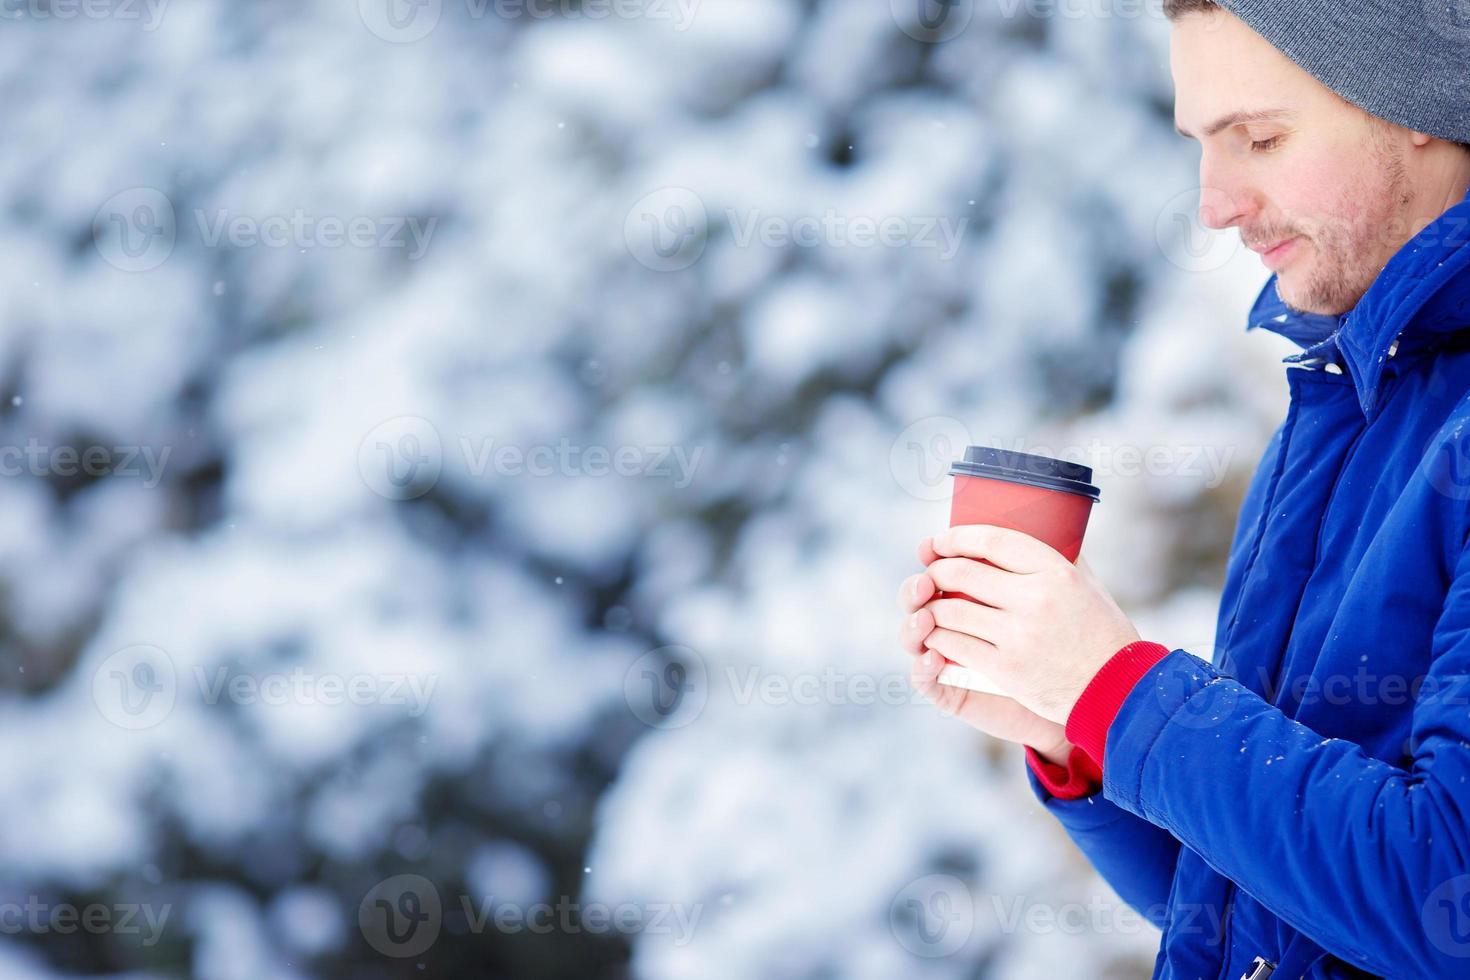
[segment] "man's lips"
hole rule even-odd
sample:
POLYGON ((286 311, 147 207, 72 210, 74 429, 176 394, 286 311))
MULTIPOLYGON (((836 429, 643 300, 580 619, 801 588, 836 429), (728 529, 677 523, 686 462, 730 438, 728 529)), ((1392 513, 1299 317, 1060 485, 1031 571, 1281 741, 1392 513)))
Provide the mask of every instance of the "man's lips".
POLYGON ((1278 240, 1274 243, 1259 246, 1255 245, 1249 247, 1261 254, 1264 264, 1273 269, 1283 261, 1293 248, 1301 236, 1292 236, 1285 239, 1278 240))

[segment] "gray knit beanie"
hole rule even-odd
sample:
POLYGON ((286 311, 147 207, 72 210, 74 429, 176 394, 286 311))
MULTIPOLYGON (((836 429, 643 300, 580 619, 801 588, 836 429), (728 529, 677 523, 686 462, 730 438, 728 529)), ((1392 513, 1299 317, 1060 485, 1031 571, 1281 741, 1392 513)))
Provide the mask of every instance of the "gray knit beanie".
POLYGON ((1374 115, 1407 128, 1456 142, 1470 143, 1470 0, 1215 0, 1305 70, 1347 100, 1374 115))

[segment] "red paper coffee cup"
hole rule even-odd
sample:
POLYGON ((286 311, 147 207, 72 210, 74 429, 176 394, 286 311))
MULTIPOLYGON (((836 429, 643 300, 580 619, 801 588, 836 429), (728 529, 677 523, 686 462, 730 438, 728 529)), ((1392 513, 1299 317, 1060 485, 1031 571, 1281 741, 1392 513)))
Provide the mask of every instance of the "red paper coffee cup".
POLYGON ((962 458, 951 466, 950 473, 955 478, 949 525, 990 524, 1018 530, 1049 544, 1071 562, 1077 561, 1093 504, 1101 497, 1099 488, 1091 484, 1092 469, 1084 465, 1048 457, 970 445, 962 458))
MULTIPOLYGON (((1093 504, 1100 498, 1100 489, 1092 484, 1093 470, 1085 465, 1042 456, 971 445, 949 470, 954 479, 950 525, 989 524, 1020 531, 1045 542, 1073 563, 1078 559, 1093 504)), ((981 691, 996 692, 995 688, 965 669, 952 664, 946 666, 938 679, 942 682, 981 691)), ((938 592, 936 598, 959 597, 976 601, 966 594, 938 592)))

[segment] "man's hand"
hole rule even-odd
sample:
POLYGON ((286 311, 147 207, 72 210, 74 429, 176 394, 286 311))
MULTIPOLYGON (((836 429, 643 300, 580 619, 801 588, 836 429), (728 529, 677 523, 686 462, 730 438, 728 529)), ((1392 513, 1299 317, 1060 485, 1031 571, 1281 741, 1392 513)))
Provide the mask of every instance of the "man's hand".
MULTIPOLYGON (((1060 725, 1042 718, 1010 698, 940 684, 936 678, 946 663, 945 659, 925 647, 924 640, 936 627, 932 612, 924 607, 936 593, 934 582, 923 573, 910 576, 899 588, 898 602, 906 617, 900 629, 900 644, 911 656, 911 684, 944 714, 957 717, 977 730, 998 738, 1030 746, 1050 762, 1066 766, 1072 747, 1060 725)), ((920 560, 927 564, 938 559, 926 540, 920 545, 920 560)))
POLYGON ((921 635, 920 643, 961 665, 978 671, 1040 718, 1062 726, 1085 688, 1109 657, 1141 636, 1084 562, 1074 565, 1049 546, 1021 532, 990 525, 960 525, 920 543, 921 558, 931 550, 937 557, 911 588, 925 596, 917 610, 916 632, 932 619, 933 631, 921 635), (932 598, 935 589, 972 596, 978 603, 962 598, 932 598))

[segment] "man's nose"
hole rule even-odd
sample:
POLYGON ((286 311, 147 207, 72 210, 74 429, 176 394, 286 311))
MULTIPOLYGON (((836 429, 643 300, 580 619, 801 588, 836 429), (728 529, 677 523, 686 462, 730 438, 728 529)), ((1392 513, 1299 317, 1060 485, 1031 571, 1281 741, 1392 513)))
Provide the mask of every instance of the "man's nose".
POLYGON ((1220 230, 1238 225, 1251 212, 1254 193, 1225 168, 1210 166, 1202 161, 1200 173, 1200 186, 1199 221, 1204 227, 1220 230))

